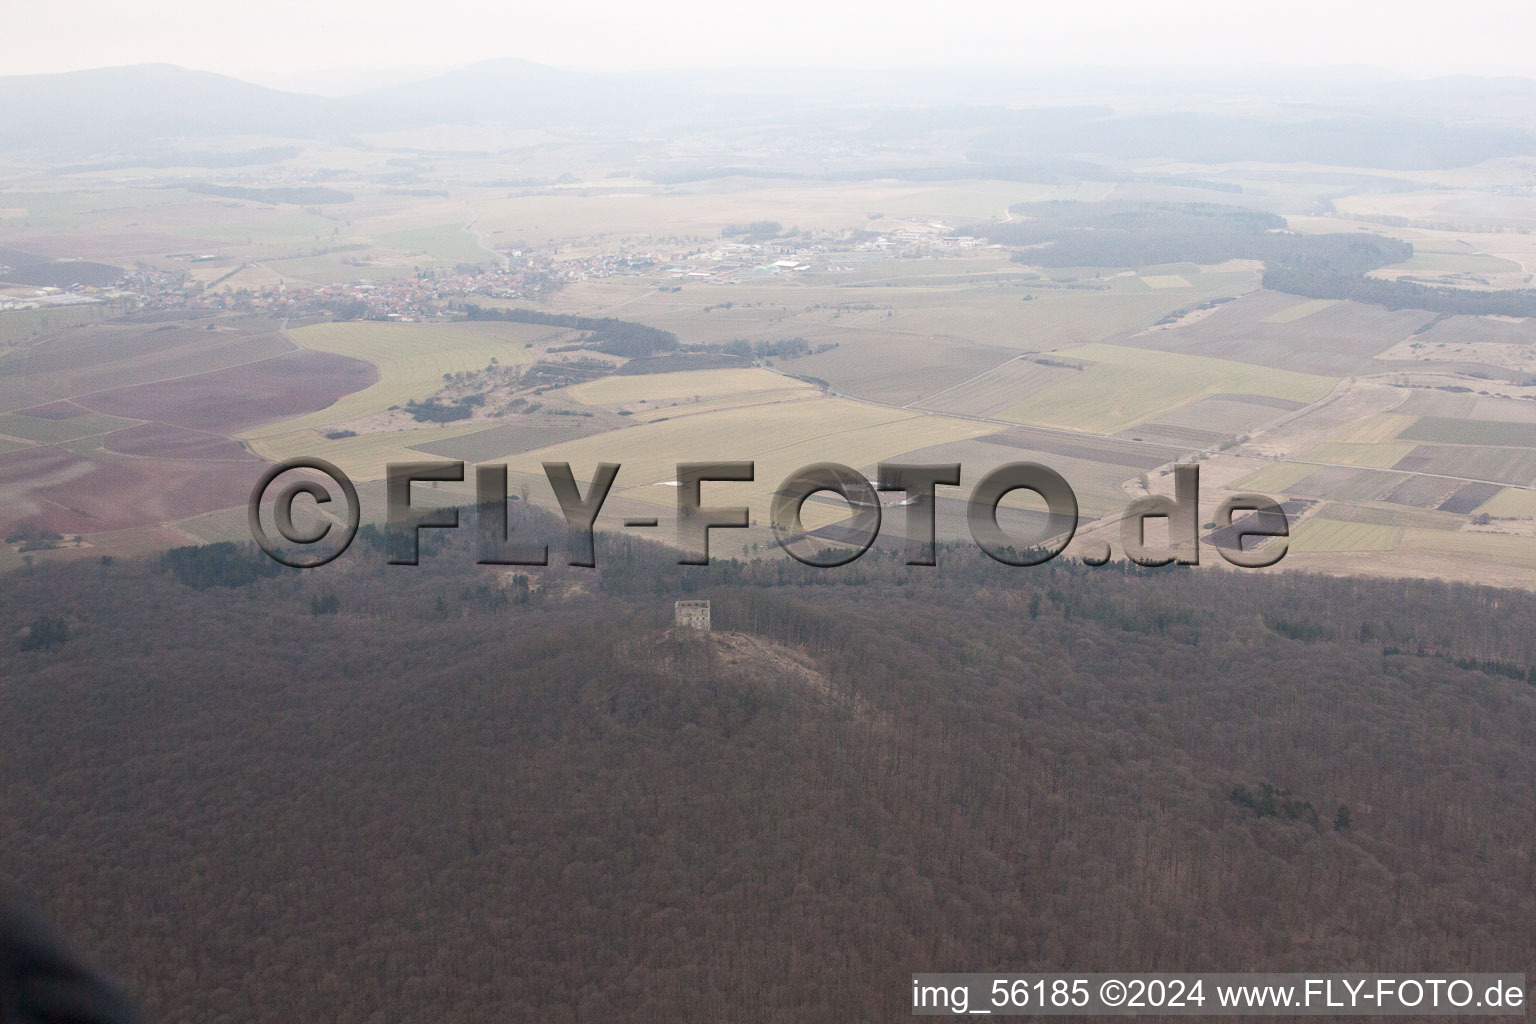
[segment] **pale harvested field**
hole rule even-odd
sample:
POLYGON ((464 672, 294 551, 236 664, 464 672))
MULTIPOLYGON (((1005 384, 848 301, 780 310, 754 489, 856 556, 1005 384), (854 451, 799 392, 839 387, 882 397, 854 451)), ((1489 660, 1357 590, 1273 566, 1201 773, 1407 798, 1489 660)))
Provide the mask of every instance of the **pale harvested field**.
POLYGON ((1290 324, 1336 305, 1337 300, 1319 299, 1298 301, 1291 305, 1278 309, 1262 318, 1262 322, 1270 324, 1290 324))
POLYGON ((1489 562, 1530 572, 1536 569, 1536 541, 1528 537, 1464 531, 1458 532, 1413 529, 1406 531, 1401 543, 1405 552, 1450 556, 1489 562))
POLYGON ((767 393, 788 392, 804 396, 817 393, 815 386, 759 368, 744 368, 608 377, 570 387, 565 392, 574 400, 587 405, 616 406, 736 397, 767 393))
POLYGON ((724 410, 756 405, 783 404, 813 400, 821 396, 820 390, 813 387, 788 387, 775 390, 750 392, 696 401, 686 398, 633 406, 631 423, 652 422, 665 419, 696 416, 724 410))
POLYGON ((1293 550, 1301 552, 1363 551, 1382 551, 1394 549, 1403 541, 1404 529, 1397 527, 1339 521, 1313 516, 1298 524, 1292 533, 1290 545, 1293 550))
POLYGON ((1019 400, 1067 379, 1081 371, 1066 367, 1044 365, 1027 357, 1018 357, 977 377, 926 397, 917 404, 923 408, 955 412, 968 415, 995 416, 1001 411, 1017 404, 1019 400))
POLYGON ((1383 526, 1456 531, 1466 525, 1466 518, 1460 515, 1402 505, 1360 504, 1328 502, 1317 513, 1317 518, 1343 522, 1352 522, 1383 526))
POLYGON ((1186 427, 1228 436, 1244 434, 1285 415, 1287 411, 1259 404, 1216 397, 1210 397, 1160 415, 1156 424, 1178 427, 1186 427))
POLYGON ((539 473, 543 461, 570 461, 579 479, 589 477, 597 462, 617 462, 623 466, 613 493, 663 507, 676 507, 677 491, 664 483, 674 480, 680 462, 756 461, 756 479, 753 483, 705 485, 705 504, 750 505, 755 516, 766 522, 772 492, 790 472, 817 462, 837 462, 861 469, 913 449, 973 437, 993 429, 986 425, 932 415, 877 408, 840 399, 826 398, 780 406, 750 407, 636 426, 528 452, 508 461, 514 472, 539 473))
POLYGON ((1335 382, 1324 377, 1263 368, 1249 364, 1111 345, 1090 345, 1054 352, 1053 357, 1091 363, 1083 373, 1049 388, 1006 412, 1005 416, 1016 421, 1110 434, 1144 421, 1155 421, 1161 414, 1219 393, 1243 393, 1309 403, 1326 396, 1335 382))
POLYGON ((1327 443, 1313 448, 1302 457, 1309 461, 1341 464, 1366 468, 1391 468, 1412 452, 1414 447, 1410 444, 1327 443))
POLYGON ((1348 425, 1333 435, 1332 442, 1343 445, 1376 445, 1390 442, 1415 421, 1416 416, 1398 413, 1383 413, 1370 416, 1348 425))
POLYGON ((1074 456, 1051 450, 1060 446, 1048 442, 1037 448, 997 443, 996 435, 989 435, 901 452, 890 460, 919 464, 958 463, 962 466, 961 487, 943 490, 962 500, 988 472, 1011 462, 1034 462, 1047 466, 1061 475, 1075 491, 1081 514, 1085 519, 1119 515, 1133 499, 1126 487, 1140 476, 1138 468, 1086 457, 1087 451, 1074 456))
POLYGON ((360 435, 331 441, 315 430, 276 432, 258 442, 252 441, 251 446, 259 454, 274 461, 295 456, 313 456, 332 462, 357 481, 383 479, 388 463, 430 461, 419 449, 421 445, 432 445, 487 429, 485 420, 473 420, 412 430, 360 435))
POLYGON ((1262 493, 1278 493, 1288 490, 1313 473, 1317 467, 1303 464, 1284 462, 1277 462, 1265 466, 1257 471, 1239 478, 1228 485, 1229 489, 1236 491, 1250 490, 1262 493))
MULTIPOLYGON (((1334 203, 1340 214, 1399 217, 1436 227, 1445 224, 1468 225, 1493 229, 1516 226, 1527 227, 1536 226, 1536 198, 1516 195, 1494 195, 1482 190, 1466 189, 1436 189, 1419 192, 1383 193, 1359 193, 1338 198, 1334 203)), ((1395 229, 1382 229, 1384 234, 1395 229)))
POLYGON ((1536 517, 1536 490, 1516 488, 1506 488, 1478 508, 1477 512, 1499 517, 1521 518, 1536 517))

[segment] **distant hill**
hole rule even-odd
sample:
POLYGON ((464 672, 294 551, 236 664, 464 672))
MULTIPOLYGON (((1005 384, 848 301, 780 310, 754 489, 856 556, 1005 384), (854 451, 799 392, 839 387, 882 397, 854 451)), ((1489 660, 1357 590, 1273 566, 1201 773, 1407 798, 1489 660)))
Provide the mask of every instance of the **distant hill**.
MULTIPOLYGON (((1162 158, 1207 163, 1238 161, 1297 162, 1389 169, 1458 167, 1498 157, 1536 154, 1535 125, 1524 115, 1536 84, 1522 80, 1447 79, 1410 83, 1362 83, 1327 103, 1286 106, 1284 90, 1242 114, 1210 113, 1170 81, 1161 109, 1119 114, 1101 103, 1042 110, 1041 103, 1059 103, 1061 82, 999 73, 806 71, 577 72, 511 59, 486 61, 420 81, 337 99, 285 92, 206 72, 156 64, 47 75, 0 77, 0 152, 37 151, 86 159, 124 152, 164 166, 164 146, 238 135, 346 138, 359 131, 389 131, 452 123, 627 131, 682 125, 697 127, 752 118, 817 124, 855 139, 906 141, 935 137, 983 165, 1033 165, 1097 156, 1112 159, 1162 158)), ((1097 84, 1100 92, 1112 88, 1113 78, 1097 84)), ((252 163, 272 154, 253 150, 252 163)))
POLYGON ((162 64, 149 64, 46 75, 0 77, 0 147, 10 150, 39 149, 88 152, 130 145, 144 146, 160 139, 245 134, 307 135, 328 123, 337 113, 334 101, 270 89, 221 75, 162 64))

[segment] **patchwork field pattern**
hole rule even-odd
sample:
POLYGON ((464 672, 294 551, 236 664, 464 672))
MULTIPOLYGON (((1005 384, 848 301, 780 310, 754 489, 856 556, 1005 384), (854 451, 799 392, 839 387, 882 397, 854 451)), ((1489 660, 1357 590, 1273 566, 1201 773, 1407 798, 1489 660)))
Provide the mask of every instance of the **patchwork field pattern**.
POLYGON ((1294 484, 1284 489, 1286 493, 1326 499, 1349 501, 1378 501, 1405 479, 1402 474, 1337 467, 1318 468, 1294 484))
POLYGON ((1393 468, 1465 479, 1499 482, 1526 486, 1536 483, 1536 450, 1508 448, 1504 449, 1446 445, 1418 445, 1393 468))
MULTIPOLYGON (((426 400, 443 386, 444 375, 485 369, 493 359, 505 364, 528 362, 532 356, 529 346, 566 337, 569 331, 513 323, 463 322, 432 324, 330 323, 302 328, 292 332, 293 339, 312 353, 363 361, 377 368, 377 376, 369 385, 346 395, 332 404, 314 407, 317 411, 247 431, 242 435, 259 454, 276 459, 309 452, 322 428, 345 423, 415 400, 426 400)), ((397 449, 416 442, 421 438, 396 443, 397 449)))
POLYGON ((1298 302, 1296 297, 1268 291, 1249 294, 1219 307, 1209 316, 1170 330, 1145 332, 1123 340, 1124 344, 1174 353, 1234 361, 1329 376, 1342 376, 1366 370, 1373 358, 1413 334, 1432 319, 1432 314, 1411 310, 1393 311, 1352 302, 1328 303, 1320 306, 1298 302))
POLYGON ((1415 450, 1412 444, 1348 443, 1326 443, 1308 451, 1304 457, 1308 462, 1334 463, 1371 468, 1392 468, 1415 450))
POLYGON ((1334 383, 1331 379, 1314 375, 1273 370, 1227 360, 1157 352, 1117 345, 1097 344, 1056 351, 1052 357, 1091 364, 1082 372, 1037 394, 1026 403, 1008 409, 1004 417, 1023 422, 1111 434, 1196 401, 1222 393, 1250 394, 1304 403, 1315 402, 1328 394, 1334 383))

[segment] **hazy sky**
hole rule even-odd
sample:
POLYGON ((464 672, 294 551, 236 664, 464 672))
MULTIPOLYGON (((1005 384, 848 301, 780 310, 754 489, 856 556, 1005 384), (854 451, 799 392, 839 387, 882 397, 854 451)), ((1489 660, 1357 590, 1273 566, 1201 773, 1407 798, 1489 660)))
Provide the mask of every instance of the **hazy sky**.
POLYGON ((1370 66, 1413 77, 1458 73, 1536 77, 1536 6, 1534 0, 1297 0, 1260 4, 1252 0, 1102 0, 1098 2, 842 0, 501 0, 136 0, 55 0, 49 3, 13 3, 0 18, 0 73, 22 74, 146 62, 167 62, 272 82, 313 85, 325 69, 442 69, 494 57, 515 57, 581 69, 750 66, 874 67, 984 65, 1027 68, 1086 67, 1205 69, 1370 66))

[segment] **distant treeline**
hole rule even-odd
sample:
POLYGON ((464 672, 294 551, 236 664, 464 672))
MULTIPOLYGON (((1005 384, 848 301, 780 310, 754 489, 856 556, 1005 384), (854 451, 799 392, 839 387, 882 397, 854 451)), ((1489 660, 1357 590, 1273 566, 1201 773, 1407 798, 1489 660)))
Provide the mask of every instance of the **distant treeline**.
POLYGON ((1393 239, 1355 234, 1299 235, 1284 232, 1284 218, 1265 212, 1215 204, 1143 204, 1047 202, 1023 204, 1012 209, 1030 218, 1024 221, 978 226, 968 230, 995 243, 1032 247, 1013 256, 1016 261, 1045 267, 1142 266, 1177 263, 1215 264, 1234 259, 1260 260, 1271 266, 1293 266, 1354 276, 1411 257, 1413 246, 1393 239))
POLYGON ((0 248, 0 282, 29 286, 67 288, 77 285, 99 287, 112 284, 123 278, 124 270, 116 266, 84 260, 61 260, 13 249, 0 248))
POLYGON ((475 409, 483 405, 486 397, 482 394, 474 394, 445 402, 433 397, 421 402, 411 401, 407 402, 405 408, 417 421, 443 423, 472 418, 475 409))
POLYGON ((1400 280, 1389 280, 1295 267, 1277 267, 1267 271, 1263 277, 1264 288, 1320 299, 1344 299, 1380 305, 1390 309, 1417 309, 1450 315, 1499 315, 1517 317, 1536 317, 1536 289, 1480 291, 1400 280))
POLYGON ((1305 235, 1287 232, 1285 219, 1271 213, 1215 204, 1134 204, 1063 202, 1024 203, 1010 209, 1028 220, 975 226, 966 230, 1000 244, 1025 247, 1012 255, 1015 261, 1043 267, 1136 267, 1178 263, 1214 264, 1235 258, 1265 262, 1264 287, 1318 299, 1347 299, 1396 309, 1411 308, 1446 314, 1536 317, 1536 290, 1480 291, 1366 277, 1370 271, 1406 261, 1414 254, 1411 243, 1367 233, 1305 235))
POLYGON ((725 226, 721 232, 722 237, 741 237, 753 241, 757 241, 771 239, 779 236, 782 230, 781 224, 776 221, 763 220, 744 224, 731 223, 725 226))
POLYGON ((723 345, 723 352, 740 357, 765 359, 769 358, 792 359, 824 352, 836 347, 836 343, 824 343, 814 346, 804 338, 798 337, 769 341, 752 342, 746 339, 736 339, 723 345))
POLYGON ((523 308, 505 309, 488 309, 473 304, 466 307, 467 319, 475 321, 504 321, 567 328, 586 332, 587 336, 578 347, 621 357, 644 357, 674 350, 678 347, 678 339, 673 333, 633 322, 612 318, 598 318, 548 313, 523 308))

